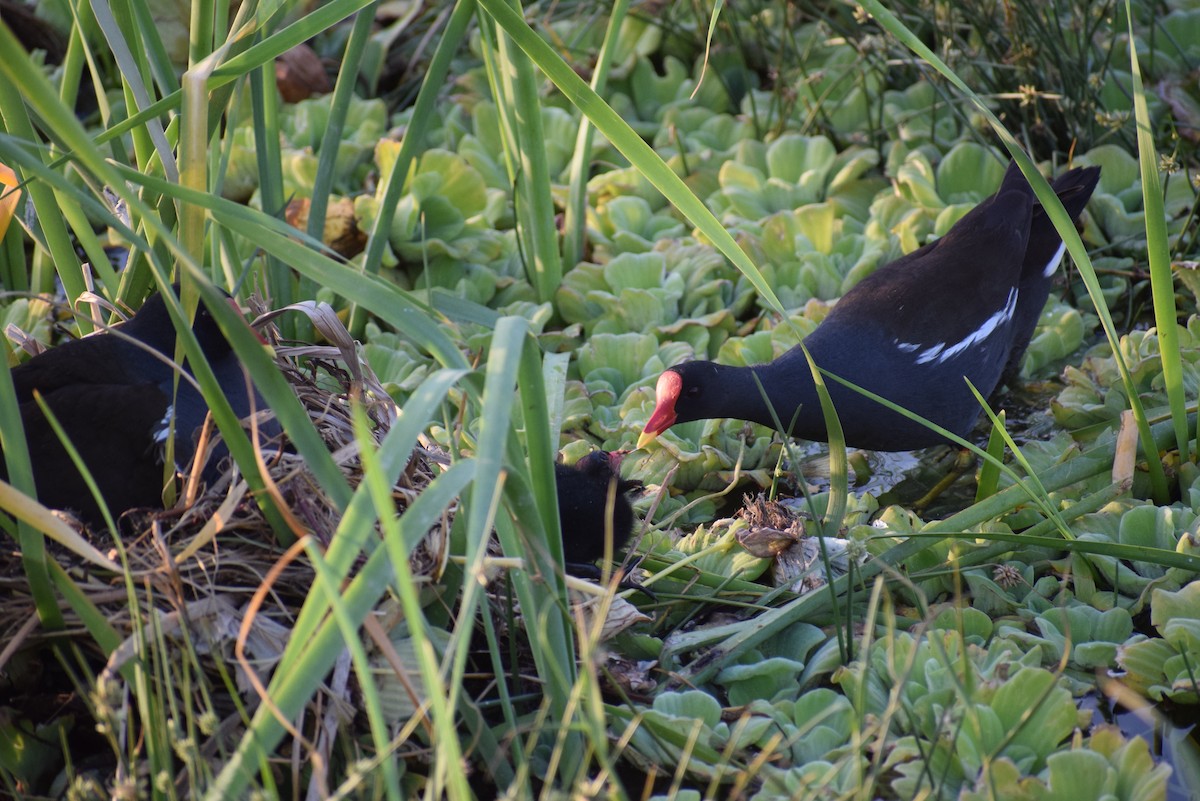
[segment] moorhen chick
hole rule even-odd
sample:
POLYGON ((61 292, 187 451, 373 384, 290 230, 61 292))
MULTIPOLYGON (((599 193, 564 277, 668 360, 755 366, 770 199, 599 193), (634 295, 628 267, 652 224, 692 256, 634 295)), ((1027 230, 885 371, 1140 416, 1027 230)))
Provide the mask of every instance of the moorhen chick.
MULTIPOLYGON (((90 472, 114 517, 137 507, 162 507, 164 445, 173 413, 175 465, 189 467, 195 452, 194 435, 203 423, 209 407, 187 376, 180 376, 173 404, 176 332, 162 296, 155 294, 118 330, 129 339, 110 333, 93 335, 52 348, 11 370, 39 499, 47 507, 70 510, 90 525, 104 524, 100 508, 33 396, 36 390, 53 413, 90 472)), ((248 394, 241 365, 204 303, 198 305, 192 331, 238 417, 268 408, 258 393, 248 394)), ((217 467, 225 451, 223 446, 215 449, 203 476, 210 483, 217 478, 217 467)), ((268 437, 279 431, 273 419, 259 428, 268 437)), ((8 479, 6 461, 0 456, 0 478, 8 479)))
MULTIPOLYGON (((641 487, 641 482, 620 478, 619 467, 627 451, 594 451, 582 458, 573 467, 555 464, 556 491, 558 499, 560 527, 563 535, 564 570, 572 576, 600 581, 603 573, 593 562, 604 556, 606 540, 611 534, 613 554, 626 544, 632 531, 634 516, 627 492, 641 487), (613 498, 611 517, 609 513, 609 497, 613 498)), ((654 592, 633 580, 623 579, 616 584, 618 590, 636 590, 653 599, 657 598, 654 592)))
POLYGON ((628 541, 635 517, 627 493, 640 486, 640 482, 620 478, 619 466, 626 452, 595 451, 586 455, 573 466, 555 464, 555 473, 564 558, 569 573, 591 577, 596 573, 593 563, 604 555, 606 539, 611 531, 613 553, 618 550, 628 541), (613 508, 610 520, 608 508, 610 494, 613 495, 613 508))
MULTIPOLYGON (((803 342, 817 365, 830 373, 882 397, 963 438, 970 432, 981 410, 965 379, 986 397, 993 391, 1011 360, 1022 355, 1049 292, 1051 277, 1062 255, 1062 242, 1042 208, 1036 208, 1032 189, 1015 163, 1010 165, 997 192, 962 217, 944 236, 873 272, 838 301, 823 322, 803 342)), ((797 346, 768 364, 740 368, 706 361, 685 362, 662 373, 656 385, 656 406, 637 444, 641 448, 675 423, 714 418, 737 418, 775 427, 771 409, 792 436, 823 442, 828 438, 813 379, 802 350, 797 346)), ((946 442, 938 433, 827 377, 825 383, 837 411, 848 446, 881 451, 913 450, 946 442)), ((1096 184, 1098 168, 1071 170, 1053 183, 1073 219, 1079 215, 1096 184)))

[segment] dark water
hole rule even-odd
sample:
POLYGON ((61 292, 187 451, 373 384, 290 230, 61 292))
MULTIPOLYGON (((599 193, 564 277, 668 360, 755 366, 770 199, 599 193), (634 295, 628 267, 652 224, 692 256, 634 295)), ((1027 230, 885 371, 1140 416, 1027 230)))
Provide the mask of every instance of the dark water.
POLYGON ((1093 710, 1093 726, 1104 723, 1115 724, 1126 737, 1139 737, 1146 740, 1155 759, 1173 767, 1167 788, 1167 801, 1195 801, 1200 798, 1200 738, 1197 725, 1200 721, 1200 705, 1150 705, 1138 710, 1131 710, 1117 704, 1106 696, 1090 694, 1079 701, 1080 708, 1093 710))

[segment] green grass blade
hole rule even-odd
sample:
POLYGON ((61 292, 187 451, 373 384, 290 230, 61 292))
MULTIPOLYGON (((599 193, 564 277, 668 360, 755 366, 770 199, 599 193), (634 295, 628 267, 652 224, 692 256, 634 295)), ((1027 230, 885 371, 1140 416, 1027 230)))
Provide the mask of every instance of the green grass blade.
MULTIPOLYGON (((986 500, 945 519, 928 523, 922 531, 937 537, 913 537, 864 564, 857 573, 840 577, 833 582, 834 593, 812 593, 788 604, 761 614, 741 632, 725 641, 720 649, 676 672, 675 683, 686 685, 708 682, 723 667, 751 648, 777 634, 791 624, 801 620, 809 620, 827 611, 831 596, 844 597, 852 580, 856 582, 870 581, 890 566, 897 565, 956 532, 968 531, 1003 514, 1035 493, 1020 484, 1008 488, 986 500)), ((1052 492, 1098 474, 1110 472, 1115 444, 1110 441, 1040 474, 1040 492, 1052 492)), ((1155 426, 1151 443, 1154 447, 1174 436, 1169 423, 1155 426)), ((1056 540, 1057 547, 1062 547, 1063 540, 1056 540)), ((662 659, 669 657, 665 650, 662 659)))
POLYGON ((326 215, 329 199, 333 184, 336 159, 345 126, 346 116, 355 93, 365 48, 373 30, 378 0, 357 13, 346 47, 332 98, 328 121, 318 152, 318 166, 313 186, 307 226, 307 234, 317 240, 323 240, 326 215))
POLYGON ((995 494, 999 485, 1000 469, 998 465, 1002 463, 1005 445, 1005 439, 1003 431, 1006 414, 1002 410, 996 417, 996 421, 990 431, 986 452, 990 458, 985 460, 981 467, 976 490, 975 501, 979 502, 995 494))
MULTIPOLYGON (((388 520, 386 548, 375 548, 343 597, 350 620, 359 622, 373 608, 388 585, 398 581, 397 565, 456 500, 475 475, 476 462, 467 460, 457 462, 430 483, 394 525, 388 520), (396 552, 397 544, 402 545, 404 556, 396 552)), ((287 648, 277 668, 272 686, 272 697, 287 716, 294 716, 302 708, 332 665, 341 649, 341 632, 329 619, 324 597, 314 597, 300 612, 287 648)), ((431 376, 411 398, 379 449, 379 471, 393 482, 404 467, 417 438, 450 388, 466 374, 462 371, 442 371, 431 376)), ((265 706, 205 797, 214 800, 241 796, 261 755, 272 751, 285 732, 265 706)), ((343 578, 366 543, 377 536, 374 528, 378 510, 367 483, 359 486, 336 532, 326 562, 343 578)), ((403 602, 407 589, 395 587, 403 602)), ((429 691, 434 692, 438 685, 430 684, 429 691)))
POLYGON ((827 511, 822 524, 825 535, 831 536, 841 528, 848 502, 848 464, 844 434, 835 408, 833 404, 820 371, 805 347, 803 351, 816 388, 828 437, 830 465, 830 494, 827 511))
MULTIPOLYGON (((56 561, 50 561, 50 575, 56 589, 71 608, 78 616, 94 641, 106 655, 113 653, 120 645, 123 639, 102 611, 98 609, 65 570, 56 561)), ((131 666, 127 664, 120 671, 127 680, 131 678, 131 666)))
MULTIPOLYGON (((505 152, 504 159, 509 178, 513 185, 518 237, 521 243, 528 275, 541 303, 550 300, 561 282, 562 264, 554 221, 554 208, 550 192, 551 185, 541 115, 541 103, 531 63, 527 55, 513 45, 511 40, 484 18, 479 22, 485 45, 484 55, 490 84, 496 105, 505 152)), ((512 0, 512 5, 519 12, 519 2, 512 0)))
MULTIPOLYGON (((288 225, 259 211, 207 193, 199 192, 118 165, 116 169, 121 178, 138 186, 145 186, 176 199, 199 205, 206 209, 218 223, 256 242, 265 250, 277 256, 296 270, 348 300, 359 304, 412 339, 446 366, 466 369, 468 365, 457 345, 430 317, 431 310, 391 283, 374 277, 364 277, 316 251, 322 244, 308 239, 288 225), (305 239, 306 245, 296 241, 298 236, 305 239)), ((136 242, 139 238, 133 231, 123 230, 123 234, 136 242)), ((0 153, 4 153, 4 140, 0 137, 0 153)))
MULTIPOLYGON (((189 70, 183 76, 183 102, 180 117, 180 139, 179 146, 180 158, 178 182, 183 186, 201 192, 206 192, 209 188, 208 151, 208 106, 207 75, 204 71, 189 70)), ((203 263, 206 217, 204 210, 194 204, 182 203, 179 207, 176 233, 183 248, 199 263, 203 263)))
MULTIPOLYGON (((6 461, 6 475, 17 490, 26 495, 33 496, 35 490, 29 453, 11 376, 7 361, 7 342, 4 357, 5 365, 0 370, 0 457, 6 461)), ((22 565, 39 618, 49 630, 61 629, 64 621, 52 589, 49 564, 54 562, 47 556, 44 534, 18 515, 17 538, 20 545, 22 565)))
POLYGON ((447 367, 468 368, 466 360, 456 345, 442 329, 434 323, 428 308, 388 281, 372 276, 365 276, 346 270, 345 266, 297 242, 286 234, 287 227, 280 222, 278 230, 267 229, 258 213, 246 214, 248 210, 225 201, 213 202, 210 210, 215 220, 231 229, 255 238, 262 246, 298 271, 350 301, 362 306, 382 320, 412 339, 447 367))
POLYGON ((570 353, 544 353, 542 360, 542 372, 545 389, 545 401, 549 418, 548 429, 552 451, 557 451, 553 444, 560 441, 565 403, 565 397, 570 359, 570 353))
MULTIPOLYGON (((434 419, 437 409, 445 400, 452 387, 468 375, 467 371, 442 369, 426 378, 404 406, 404 413, 397 419, 381 446, 378 458, 385 475, 395 480, 407 463, 419 437, 429 420, 434 419)), ((360 553, 369 551, 370 539, 357 540, 351 536, 340 536, 331 544, 327 557, 330 564, 344 574, 351 568, 353 560, 360 553)), ((351 529, 360 532, 369 531, 368 527, 355 521, 357 517, 368 514, 367 499, 358 492, 348 508, 344 517, 351 529)), ((410 549, 416 543, 409 543, 410 549)))
MULTIPOLYGON (((335 621, 325 618, 311 637, 292 636, 284 660, 274 674, 270 690, 275 709, 289 719, 294 719, 316 691, 344 647, 340 629, 335 621)), ((228 759, 204 796, 207 801, 244 797, 247 785, 253 781, 255 765, 278 745, 285 732, 270 708, 262 704, 235 752, 228 759)), ((457 463, 432 481, 398 520, 391 536, 407 543, 416 541, 438 521, 475 475, 475 462, 464 461, 457 463)), ((351 621, 360 621, 374 608, 388 585, 393 569, 385 549, 380 548, 371 556, 343 595, 346 613, 351 621)))
MULTIPOLYGON (((389 483, 385 479, 386 473, 380 469, 367 428, 365 414, 356 406, 355 422, 364 465, 363 475, 382 526, 384 539, 397 580, 395 584, 405 614, 404 619, 417 646, 418 664, 430 706, 430 717, 438 752, 436 761, 439 771, 434 781, 445 785, 449 798, 471 798, 465 772, 457 768, 463 757, 455 725, 456 721, 451 694, 439 669, 439 661, 427 632, 428 626, 409 564, 410 548, 399 529, 389 483)), ((381 720, 380 730, 376 732, 376 724, 372 720, 372 729, 378 742, 386 743, 388 735, 386 724, 381 720)), ((458 650, 465 650, 470 644, 460 643, 458 650)), ((373 679, 365 677, 366 681, 374 687, 373 679)), ((384 760, 385 765, 393 760, 384 760)))
MULTIPOLYGON (((388 752, 390 735, 368 657, 359 633, 363 619, 351 616, 339 593, 342 577, 326 562, 322 548, 313 542, 305 550, 316 574, 315 591, 324 593, 324 600, 339 630, 342 641, 350 653, 352 663, 359 680, 358 684, 372 739, 376 752, 382 754, 388 752)), ((391 495, 391 487, 375 461, 374 444, 369 431, 370 427, 361 406, 356 404, 353 411, 356 439, 363 464, 363 478, 376 505, 379 518, 388 522, 385 530, 397 530, 395 522, 395 507, 391 495)), ((400 793, 395 759, 382 759, 381 764, 384 785, 390 801, 399 801, 400 793)), ((398 562, 407 566, 407 554, 401 542, 402 557, 398 562)))
POLYGON ((649 145, 564 62, 536 32, 503 0, 480 0, 479 5, 484 8, 572 103, 583 112, 597 129, 709 240, 744 274, 764 300, 780 315, 785 316, 783 307, 762 274, 719 221, 649 145))
MULTIPOLYGON (((1015 544, 1025 547, 1038 547, 1071 553, 1085 553, 1107 556, 1115 559, 1151 563, 1165 567, 1200 572, 1200 556, 1143 545, 1131 545, 1115 542, 1078 539, 1065 542, 1061 538, 1045 536, 1032 536, 1024 532, 1014 533, 991 531, 971 531, 970 537, 1015 544)), ((915 533, 913 538, 941 538, 943 533, 915 533)))
POLYGON ((557 454, 558 430, 552 430, 550 407, 544 375, 544 361, 536 339, 529 333, 522 349, 518 377, 518 389, 521 406, 532 491, 536 499, 550 552, 561 559, 561 534, 559 527, 556 484, 554 477, 554 464, 557 454))
MULTIPOLYGON (((274 135, 280 128, 279 107, 274 70, 264 66, 253 68, 249 77, 260 198, 263 210, 271 216, 282 217, 287 200, 284 195, 280 136, 274 135)), ((274 298, 280 306, 287 305, 298 300, 294 291, 291 271, 286 262, 273 254, 267 252, 264 270, 274 298)), ((300 332, 310 330, 310 326, 300 320, 284 319, 280 321, 280 332, 286 337, 296 337, 300 332)))
MULTIPOLYGON (((92 5, 92 10, 120 71, 127 99, 131 109, 143 110, 151 106, 153 102, 148 87, 141 77, 151 70, 146 62, 147 48, 144 42, 129 43, 115 14, 120 12, 127 29, 137 30, 134 20, 128 14, 131 10, 122 4, 117 7, 117 12, 104 0, 96 0, 92 5)), ((153 118, 147 120, 144 128, 135 129, 135 143, 144 136, 152 146, 153 152, 169 180, 178 180, 179 175, 172 147, 159 120, 153 118)), ((144 152, 139 160, 143 169, 148 168, 150 161, 150 152, 144 152)), ((148 52, 154 52, 156 48, 150 47, 148 52)), ((150 31, 155 32, 155 28, 151 26, 150 31)))
MULTIPOLYGON (((252 69, 270 64, 279 56, 291 48, 315 36, 374 1, 370 0, 332 0, 278 32, 232 57, 222 66, 214 70, 209 88, 214 91, 245 76, 252 69)), ((96 145, 111 142, 145 125, 150 121, 179 107, 182 93, 175 91, 107 129, 95 138, 96 145)), ((15 52, 21 57, 28 57, 19 46, 15 52)), ((242 37, 248 36, 253 30, 241 30, 242 37)), ((7 52, 1 40, 0 51, 7 52)))
MULTIPOLYGON (((448 75, 453 58, 466 36, 468 25, 474 14, 474 3, 469 0, 458 0, 438 44, 413 107, 412 119, 392 167, 381 177, 380 206, 368 238, 366 249, 362 257, 363 268, 369 273, 378 272, 388 240, 391 224, 401 197, 412 162, 433 118, 442 87, 448 75)), ((353 332, 361 328, 361 315, 352 310, 350 329, 353 332)))
MULTIPOLYGON (((515 459, 506 465, 506 454, 511 453, 510 444, 514 386, 520 391, 523 407, 528 411, 531 404, 544 403, 540 354, 530 336, 524 318, 504 317, 497 323, 488 359, 477 454, 479 473, 469 495, 466 561, 468 574, 481 569, 485 543, 491 532, 492 502, 502 491, 512 507, 511 512, 526 529, 546 540, 545 526, 526 513, 531 509, 520 496, 529 492, 515 459), (504 469, 513 470, 505 487, 499 482, 504 469)), ((558 582, 534 579, 532 570, 516 571, 511 575, 527 624, 527 630, 537 670, 545 684, 543 690, 556 721, 570 720, 569 701, 574 680, 574 654, 571 645, 571 631, 560 611, 558 582)), ((537 566, 538 554, 528 554, 512 526, 506 518, 495 523, 505 555, 523 556, 537 566)), ((548 417, 543 413, 529 428, 542 428, 542 432, 528 432, 532 442, 540 443, 540 460, 531 452, 531 462, 539 472, 539 481, 543 481, 548 453, 548 417)), ((575 734, 573 747, 568 750, 568 776, 578 769, 580 750, 575 734)), ((464 586, 463 605, 465 609, 476 599, 478 582, 468 581, 464 586)), ((548 576, 555 575, 552 569, 539 571, 548 576)))
MULTIPOLYGON (((404 406, 404 414, 399 417, 381 445, 378 460, 386 476, 394 480, 406 465, 419 435, 453 386, 468 374, 464 371, 441 370, 427 378, 404 406)), ((326 555, 326 562, 344 578, 360 554, 372 552, 375 533, 376 511, 366 489, 358 489, 339 523, 338 534, 334 538, 326 555)), ((302 642, 311 637, 328 612, 323 604, 314 603, 304 606, 293 628, 293 637, 302 642)), ((303 651, 286 652, 280 664, 280 670, 290 670, 303 651)), ((405 543, 409 551, 416 545, 416 540, 405 543)), ((409 534, 424 535, 409 528, 409 534)))
MULTIPOLYGON (((209 305, 242 360, 255 376, 260 390, 290 435, 293 443, 304 456, 325 490, 340 506, 350 497, 344 480, 332 461, 324 444, 288 386, 270 361, 253 335, 216 294, 209 294, 209 305)), ((370 294, 372 307, 377 306, 385 319, 395 320, 398 328, 412 330, 417 341, 455 361, 455 366, 465 366, 462 355, 437 326, 419 325, 404 313, 411 308, 395 290, 367 291, 342 268, 325 258, 334 269, 320 271, 337 277, 323 283, 345 290, 347 296, 370 294)), ((195 360, 197 377, 234 457, 243 469, 254 491, 262 488, 250 444, 237 424, 226 399, 203 362, 190 329, 185 329, 179 337, 195 360)), ((119 167, 118 171, 133 181, 144 181, 160 193, 208 208, 227 207, 233 211, 226 220, 230 228, 238 228, 245 236, 262 241, 271 239, 262 228, 247 221, 250 217, 292 230, 258 213, 210 195, 119 167)), ((298 266, 323 258, 281 235, 276 241, 281 242, 286 256, 294 252, 297 256, 289 261, 298 266)), ((199 278, 204 275, 182 251, 176 250, 181 264, 199 278)), ((182 311, 169 302, 175 320, 183 320, 182 311)), ((134 243, 141 241, 136 232, 125 230, 125 235, 134 243)), ((169 279, 161 273, 158 277, 160 288, 165 287, 169 279)), ((52 173, 41 172, 48 181, 62 180, 52 173)), ((120 181, 121 188, 137 203, 137 197, 120 181)), ((173 241, 168 232, 163 231, 163 242, 173 241)), ((114 219, 111 224, 120 229, 120 222, 114 219)))
MULTIPOLYGON (((569 190, 564 216, 563 230, 562 259, 565 269, 569 270, 583 259, 587 233, 586 224, 587 189, 590 176, 592 146, 595 130, 586 117, 582 117, 576 139, 575 148, 569 168, 569 190)), ((621 27, 627 15, 630 0, 616 0, 609 12, 609 19, 604 40, 597 55, 590 87, 599 97, 605 92, 615 50, 619 45, 621 27)))
MULTIPOLYGON (((1148 258, 1155 317, 1164 382, 1175 428, 1176 444, 1182 461, 1191 461, 1190 444, 1187 434, 1187 410, 1178 332, 1178 314, 1175 301, 1174 280, 1169 250, 1167 230, 1157 153, 1151 128, 1151 122, 1136 48, 1130 47, 1130 55, 1134 105, 1148 258)), ((1130 41, 1134 41, 1132 10, 1129 0, 1125 0, 1126 19, 1130 35, 1130 41)))
MULTIPOLYGON (((28 181, 25 188, 37 214, 37 219, 44 237, 43 242, 59 272, 69 298, 75 298, 85 289, 70 235, 55 192, 40 181, 29 181, 29 174, 21 174, 19 162, 9 157, 6 164, 17 173, 19 180, 28 181)), ((50 85, 43 80, 31 82, 22 80, 26 74, 6 72, 5 79, 0 81, 0 115, 3 119, 4 128, 13 136, 28 143, 41 142, 26 111, 24 98, 29 90, 51 92, 50 85)), ((28 58, 5 26, 0 25, 0 60, 21 59, 28 63, 28 58)), ((54 290, 54 277, 53 273, 35 271, 30 287, 40 293, 54 290)), ((81 320, 82 333, 91 332, 90 324, 81 320)))

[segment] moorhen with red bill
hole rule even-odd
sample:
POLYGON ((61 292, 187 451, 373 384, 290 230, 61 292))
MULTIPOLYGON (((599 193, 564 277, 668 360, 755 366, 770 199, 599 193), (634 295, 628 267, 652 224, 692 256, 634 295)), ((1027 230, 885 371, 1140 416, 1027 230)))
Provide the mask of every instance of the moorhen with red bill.
MULTIPOLYGON (((35 390, 42 397, 85 464, 115 518, 131 508, 162 507, 164 447, 174 415, 174 464, 189 468, 195 452, 194 437, 209 410, 185 363, 176 394, 174 358, 177 333, 160 294, 148 298, 139 311, 113 333, 96 334, 52 348, 11 370, 39 500, 48 507, 72 511, 90 525, 104 524, 100 507, 34 397, 35 390)), ((203 302, 198 306, 192 329, 207 360, 238 417, 268 408, 255 390, 248 391, 242 366, 203 302)), ((227 452, 222 445, 213 450, 202 477, 210 483, 218 477, 219 462, 227 452)), ((263 437, 273 437, 280 431, 273 418, 259 427, 263 437)), ((8 480, 7 463, 0 457, 0 478, 8 480)))
MULTIPOLYGON (((1047 298, 1053 274, 1063 254, 1063 243, 1015 162, 1009 166, 998 191, 962 217, 943 237, 875 271, 845 294, 803 343, 820 368, 914 413, 961 437, 968 435, 981 410, 967 380, 986 398, 1023 354, 1047 298)), ((637 444, 642 447, 674 424, 703 419, 734 418, 776 427, 771 409, 791 436, 826 442, 827 433, 813 378, 799 345, 767 364, 741 368, 697 360, 674 366, 661 375, 656 385, 656 405, 637 444)), ((880 451, 912 450, 947 442, 940 434, 827 377, 825 382, 849 446, 880 451)), ((1081 213, 1098 180, 1099 168, 1080 168, 1061 175, 1052 185, 1073 220, 1081 213)))

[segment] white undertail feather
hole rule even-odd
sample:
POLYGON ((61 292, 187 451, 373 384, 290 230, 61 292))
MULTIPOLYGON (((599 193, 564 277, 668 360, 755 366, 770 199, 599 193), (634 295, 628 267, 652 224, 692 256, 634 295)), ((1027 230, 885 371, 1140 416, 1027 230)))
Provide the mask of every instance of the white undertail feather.
POLYGON ((1047 264, 1042 273, 1043 277, 1049 277, 1053 275, 1057 269, 1061 261, 1065 251, 1065 243, 1060 243, 1059 247, 1047 264))

